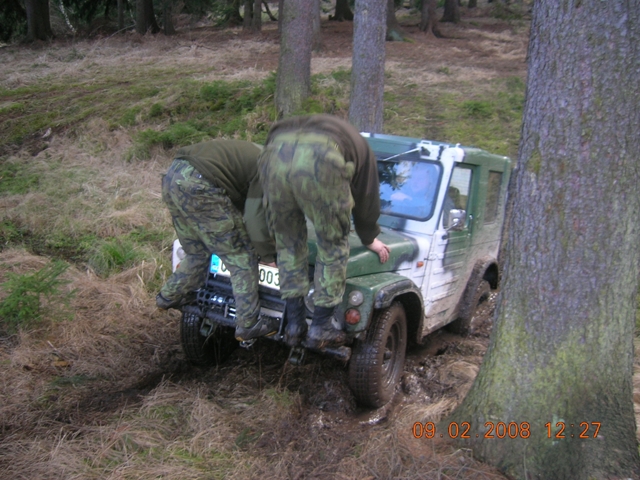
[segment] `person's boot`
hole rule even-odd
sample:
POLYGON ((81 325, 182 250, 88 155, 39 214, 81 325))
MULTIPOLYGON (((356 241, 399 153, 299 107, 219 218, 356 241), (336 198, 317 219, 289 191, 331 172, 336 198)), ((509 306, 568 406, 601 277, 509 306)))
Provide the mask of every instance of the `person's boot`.
POLYGON ((307 331, 306 314, 306 310, 303 297, 295 297, 286 299, 286 311, 287 324, 285 328, 284 340, 287 345, 291 347, 295 347, 299 345, 302 339, 305 335, 307 331))
POLYGON ((235 338, 239 341, 245 341, 264 336, 271 336, 278 332, 279 328, 279 319, 267 316, 263 316, 258 318, 256 322, 250 326, 243 326, 237 325, 235 329, 235 338))
POLYGON ((330 347, 337 347, 343 345, 346 340, 346 333, 342 330, 334 328, 332 324, 332 320, 335 307, 325 307, 315 306, 313 318, 304 346, 307 348, 318 350, 330 347))
POLYGON ((158 308, 165 310, 172 309, 170 308, 178 309, 183 306, 195 302, 197 297, 197 292, 189 292, 175 300, 170 300, 163 296, 162 293, 158 293, 156 297, 156 304, 158 308))

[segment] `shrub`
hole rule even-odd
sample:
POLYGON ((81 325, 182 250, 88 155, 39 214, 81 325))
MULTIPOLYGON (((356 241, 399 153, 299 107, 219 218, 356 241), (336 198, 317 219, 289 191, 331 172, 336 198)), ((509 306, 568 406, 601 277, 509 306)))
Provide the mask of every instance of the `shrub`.
POLYGON ((42 306, 42 300, 46 299, 48 305, 56 303, 67 306, 74 292, 63 292, 59 289, 70 282, 59 277, 69 268, 67 263, 57 260, 49 263, 35 273, 21 275, 8 273, 8 279, 0 287, 9 294, 0 304, 0 322, 8 332, 16 332, 20 327, 33 326, 41 320, 42 306))

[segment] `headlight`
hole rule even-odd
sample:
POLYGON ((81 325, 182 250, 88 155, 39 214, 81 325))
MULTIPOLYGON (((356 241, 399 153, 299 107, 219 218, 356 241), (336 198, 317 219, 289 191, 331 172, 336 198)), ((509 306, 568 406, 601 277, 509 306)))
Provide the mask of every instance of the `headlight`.
POLYGON ((348 299, 348 303, 353 306, 360 306, 364 301, 364 296, 362 292, 358 290, 353 290, 349 295, 348 299))

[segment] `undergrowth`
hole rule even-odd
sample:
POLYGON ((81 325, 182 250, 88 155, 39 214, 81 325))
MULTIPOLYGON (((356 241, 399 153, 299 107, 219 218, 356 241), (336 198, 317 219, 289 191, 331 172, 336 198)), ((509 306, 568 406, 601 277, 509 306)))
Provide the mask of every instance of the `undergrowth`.
POLYGON ((34 273, 21 275, 8 272, 7 279, 0 287, 7 295, 0 303, 0 325, 9 333, 15 333, 18 329, 32 327, 38 325, 42 319, 42 312, 44 303, 51 309, 55 306, 65 309, 69 307, 69 302, 75 292, 62 291, 62 287, 71 282, 61 278, 70 265, 60 260, 54 260, 34 273))

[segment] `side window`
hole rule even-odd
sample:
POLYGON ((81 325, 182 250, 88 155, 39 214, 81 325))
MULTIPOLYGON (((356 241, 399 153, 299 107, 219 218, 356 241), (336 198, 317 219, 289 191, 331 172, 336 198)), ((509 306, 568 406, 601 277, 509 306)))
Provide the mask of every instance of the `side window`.
POLYGON ((489 173, 486 198, 485 213, 484 223, 492 223, 497 219, 498 213, 498 207, 502 178, 502 173, 491 171, 489 173))
POLYGON ((443 209, 443 217, 444 225, 448 225, 448 218, 450 210, 455 209, 467 211, 467 209, 471 186, 472 173, 471 169, 459 167, 455 167, 452 173, 451 180, 445 198, 443 209))

